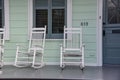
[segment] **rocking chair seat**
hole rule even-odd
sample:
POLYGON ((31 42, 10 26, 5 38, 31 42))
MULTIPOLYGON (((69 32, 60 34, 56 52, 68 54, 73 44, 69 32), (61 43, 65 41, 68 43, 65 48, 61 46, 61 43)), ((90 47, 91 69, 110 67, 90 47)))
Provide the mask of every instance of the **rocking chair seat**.
POLYGON ((75 53, 70 54, 72 53, 68 54, 70 53, 68 53, 63 55, 65 56, 63 57, 81 57, 82 55, 75 53))
MULTIPOLYGON (((25 55, 26 55, 30 57, 31 56, 33 56, 33 51, 29 52, 19 52, 21 51, 17 52, 25 55)), ((36 56, 41 54, 43 53, 37 52, 36 51, 36 56)))

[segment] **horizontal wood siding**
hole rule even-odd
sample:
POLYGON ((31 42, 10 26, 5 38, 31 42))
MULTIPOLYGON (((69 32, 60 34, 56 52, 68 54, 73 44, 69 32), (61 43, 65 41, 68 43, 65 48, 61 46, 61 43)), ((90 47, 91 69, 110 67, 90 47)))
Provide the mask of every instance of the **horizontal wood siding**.
POLYGON ((7 62, 14 62, 16 49, 16 44, 26 45, 27 46, 28 41, 27 41, 28 21, 28 1, 26 0, 9 0, 10 14, 10 20, 9 18, 10 22, 10 40, 5 42, 5 48, 4 61, 7 62))
POLYGON ((97 54, 96 56, 97 53, 96 52, 97 43, 96 45, 96 24, 97 8, 97 0, 75 0, 71 1, 74 3, 72 3, 73 7, 73 12, 72 10, 73 14, 73 27, 80 27, 81 25, 81 22, 88 22, 88 25, 81 26, 84 28, 83 29, 83 41, 85 44, 85 62, 88 63, 96 63, 97 59, 96 58, 97 54))
MULTIPOLYGON (((73 13, 72 19, 73 17, 72 23, 74 27, 80 27, 80 22, 88 22, 88 26, 83 26, 83 41, 85 44, 85 62, 88 63, 96 63, 96 31, 96 27, 97 5, 97 0, 72 0, 72 4, 73 8, 72 15, 73 13)), ((10 0, 10 33, 10 40, 5 42, 5 48, 4 61, 7 62, 14 62, 16 49, 16 44, 20 44, 25 46, 27 49, 28 45, 28 12, 28 0, 10 0)), ((48 40, 50 39, 46 40, 45 47, 44 61, 47 62, 59 62, 60 56, 60 44, 64 41, 62 40, 48 40)))

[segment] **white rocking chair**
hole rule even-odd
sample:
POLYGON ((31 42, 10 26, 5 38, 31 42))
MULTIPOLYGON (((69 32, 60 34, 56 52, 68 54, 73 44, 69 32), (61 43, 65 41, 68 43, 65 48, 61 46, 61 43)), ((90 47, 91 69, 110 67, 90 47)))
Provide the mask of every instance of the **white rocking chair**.
POLYGON ((4 29, 0 29, 0 68, 2 68, 3 64, 3 59, 4 47, 4 40, 5 42, 4 37, 5 37, 4 34, 4 29))
POLYGON ((65 28, 64 26, 64 34, 63 45, 61 45, 60 52, 60 66, 62 69, 66 66, 64 65, 80 65, 81 70, 85 69, 84 68, 84 47, 85 47, 82 41, 82 28, 65 28))
POLYGON ((17 67, 25 67, 30 66, 34 68, 42 68, 44 65, 43 59, 44 49, 45 42, 46 32, 46 25, 45 28, 33 28, 30 35, 29 46, 28 51, 26 52, 22 51, 24 47, 21 46, 22 49, 20 49, 20 45, 17 45, 16 55, 15 60, 15 64, 13 64, 17 67))

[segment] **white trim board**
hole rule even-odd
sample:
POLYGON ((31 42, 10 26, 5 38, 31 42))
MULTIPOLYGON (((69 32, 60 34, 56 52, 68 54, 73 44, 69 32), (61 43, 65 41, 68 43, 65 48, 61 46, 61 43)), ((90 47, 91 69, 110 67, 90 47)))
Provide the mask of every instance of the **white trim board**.
MULTIPOLYGON (((45 65, 57 66, 55 65, 59 66, 61 64, 58 62, 45 62, 45 65)), ((86 63, 85 66, 97 66, 97 64, 95 63, 86 63)), ((4 62, 4 65, 9 65, 7 66, 12 65, 14 66, 14 62, 4 62)))
POLYGON ((4 16, 5 20, 4 18, 5 24, 4 26, 5 30, 5 40, 9 40, 9 0, 4 0, 4 14, 5 18, 4 16))
POLYGON ((32 30, 33 24, 33 0, 28 0, 28 41, 30 37, 30 31, 32 30))
POLYGON ((97 38, 96 36, 97 40, 96 38, 97 42, 97 66, 102 66, 103 65, 102 52, 102 24, 103 14, 102 16, 103 12, 102 14, 103 4, 103 0, 97 0, 97 26, 96 24, 97 28, 96 32, 97 34, 97 38))

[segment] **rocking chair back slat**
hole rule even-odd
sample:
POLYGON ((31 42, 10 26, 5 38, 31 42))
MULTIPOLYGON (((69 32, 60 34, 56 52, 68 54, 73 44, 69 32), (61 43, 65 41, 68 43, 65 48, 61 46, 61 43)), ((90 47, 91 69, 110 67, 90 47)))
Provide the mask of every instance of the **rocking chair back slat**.
POLYGON ((4 40, 5 36, 4 29, 0 29, 0 69, 3 65, 3 56, 4 50, 4 46, 5 38, 4 40))

